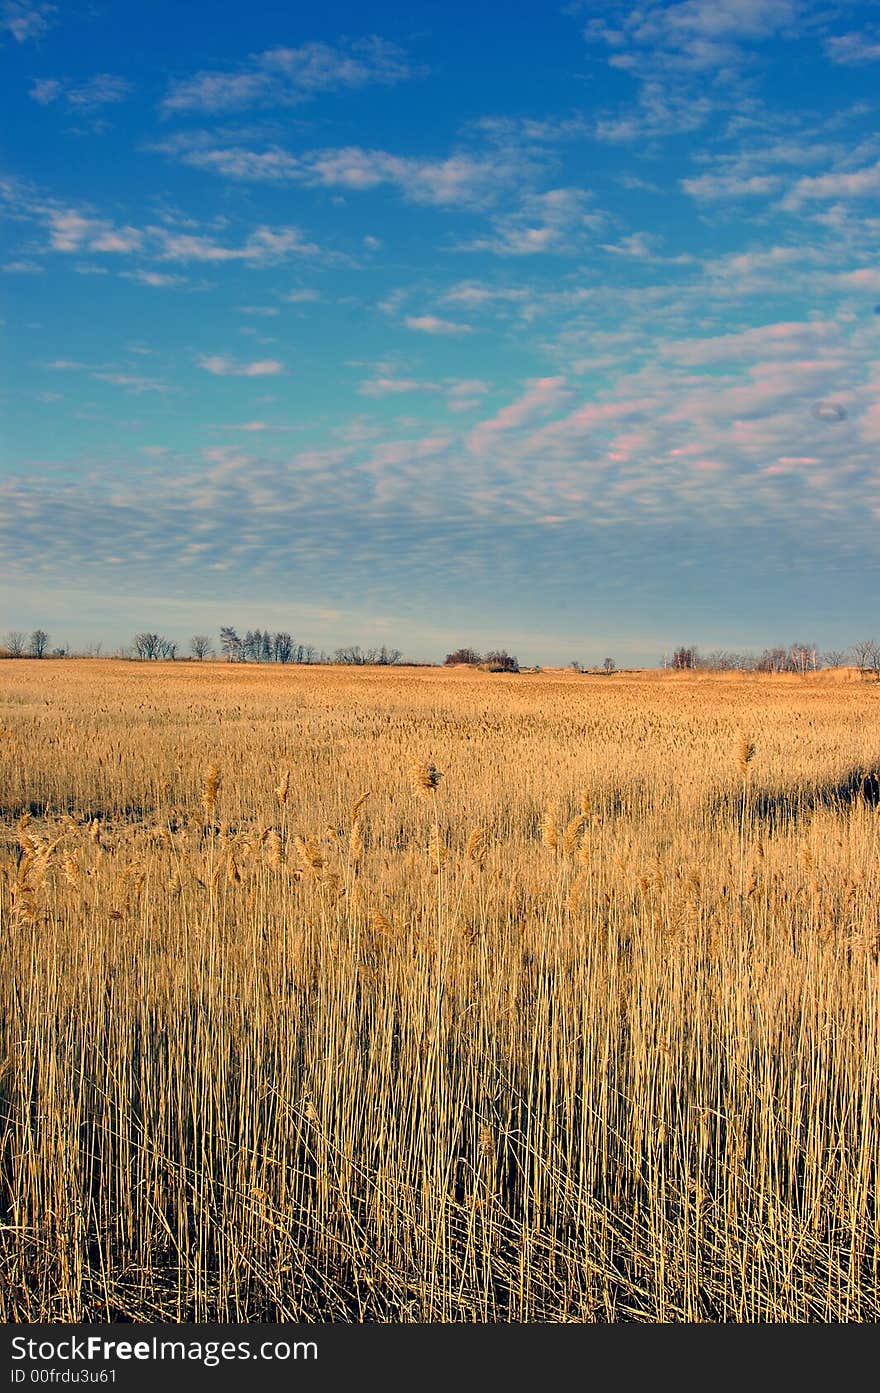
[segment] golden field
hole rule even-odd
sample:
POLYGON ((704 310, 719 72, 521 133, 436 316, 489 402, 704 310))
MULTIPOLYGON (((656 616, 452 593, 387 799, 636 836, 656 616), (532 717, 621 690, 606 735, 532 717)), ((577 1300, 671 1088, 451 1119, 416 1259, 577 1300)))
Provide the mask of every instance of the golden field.
POLYGON ((880 1317, 878 1018, 880 932, 880 814, 861 776, 879 765, 878 685, 831 673, 801 677, 477 672, 22 660, 0 664, 0 933, 0 1319, 8 1321, 877 1321, 880 1317))

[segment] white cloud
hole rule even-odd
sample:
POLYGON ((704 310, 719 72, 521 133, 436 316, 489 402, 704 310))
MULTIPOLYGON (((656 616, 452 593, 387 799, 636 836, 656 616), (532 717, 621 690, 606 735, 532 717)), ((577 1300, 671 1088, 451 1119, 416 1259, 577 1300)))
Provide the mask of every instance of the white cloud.
POLYGON ((351 146, 316 149, 293 155, 276 144, 255 148, 230 140, 221 140, 203 131, 172 136, 149 147, 189 166, 243 181, 276 183, 291 182, 313 187, 368 191, 387 185, 394 186, 407 201, 423 205, 477 207, 491 203, 501 191, 521 184, 530 167, 514 155, 476 155, 460 152, 441 157, 397 155, 385 150, 351 146))
POLYGON ((851 198, 868 197, 880 193, 880 160, 871 166, 852 171, 838 171, 816 176, 806 176, 798 180, 782 201, 780 207, 785 210, 799 209, 805 202, 851 198))
POLYGON ((98 371, 91 375, 98 380, 122 387, 139 394, 146 392, 153 392, 164 393, 169 390, 168 385, 157 379, 139 375, 112 371, 98 371))
POLYGON ((138 229, 128 226, 117 228, 104 220, 86 216, 74 209, 51 209, 47 212, 50 235, 50 245, 53 250, 64 252, 79 252, 85 250, 122 253, 138 250, 142 245, 143 235, 138 229))
POLYGON ((511 166, 488 159, 458 153, 441 159, 397 156, 384 151, 349 147, 313 152, 304 159, 305 182, 361 190, 371 189, 386 183, 394 184, 406 199, 413 202, 437 206, 482 204, 494 198, 500 188, 508 187, 518 177, 511 166))
POLYGON ((635 105, 628 105, 622 115, 600 117, 596 123, 594 133, 598 140, 615 144, 624 144, 656 139, 660 137, 690 133, 704 126, 715 110, 715 105, 710 98, 702 94, 667 88, 661 83, 646 75, 635 105))
POLYGON ((701 175, 681 180, 682 189, 693 198, 714 201, 747 197, 761 197, 773 194, 781 188, 782 181, 779 175, 753 175, 746 177, 731 174, 719 173, 701 175))
POLYGON ((661 68, 682 73, 707 73, 726 75, 735 72, 746 60, 750 45, 789 30, 798 18, 798 0, 726 0, 723 5, 714 0, 683 0, 671 5, 664 0, 650 0, 647 4, 634 6, 617 28, 611 28, 605 19, 590 21, 584 34, 590 41, 604 41, 612 50, 609 62, 612 66, 648 74, 661 68))
POLYGON ((452 286, 439 297, 442 303, 460 305, 473 309, 496 303, 520 304, 531 299, 532 292, 524 288, 492 286, 479 281, 469 280, 460 282, 452 286))
POLYGON ((589 194, 580 188, 563 187, 536 194, 526 195, 517 211, 497 217, 493 222, 493 234, 463 245, 461 250, 485 250, 501 256, 518 256, 545 253, 573 253, 581 244, 585 230, 598 228, 604 220, 602 214, 588 211, 589 194))
POLYGON ((481 422, 469 433, 466 444, 471 454, 478 457, 484 457, 491 453, 499 441, 506 440, 511 432, 519 430, 559 410, 570 394, 565 378, 560 376, 532 379, 523 395, 499 411, 492 417, 481 422))
POLYGON ((171 232, 167 229, 154 227, 147 230, 158 240, 158 255, 161 260, 188 262, 219 263, 239 261, 255 265, 267 265, 282 261, 292 255, 314 255, 319 250, 315 244, 307 242, 298 228, 271 229, 267 227, 260 227, 250 234, 241 246, 231 247, 218 243, 215 239, 203 235, 171 232))
POLYGON ((437 390, 437 384, 417 379, 399 377, 391 375, 378 375, 360 382, 358 390, 361 395, 376 397, 437 390))
POLYGON ((120 273, 123 277, 152 288, 173 288, 187 283, 187 277, 168 273, 164 273, 142 269, 133 271, 120 273))
POLYGON ((50 27, 53 21, 52 17, 57 13, 57 6, 49 3, 29 3, 25 0, 2 0, 0 7, 0 28, 9 32, 20 44, 29 39, 41 37, 50 27))
POLYGON ((404 321, 407 327, 413 330, 434 335, 458 335, 467 334, 472 332, 471 326, 465 324, 447 320, 431 314, 416 316, 407 316, 404 321))
POLYGON ((41 105, 49 105, 60 97, 63 91, 63 86, 60 81, 53 79, 39 79, 34 81, 29 93, 31 98, 41 105))
POLYGON ((40 105, 47 105, 62 100, 73 110, 86 111, 105 105, 118 103, 124 100, 133 88, 125 78, 101 72, 79 86, 73 86, 56 79, 38 79, 34 81, 29 93, 30 97, 40 105))
POLYGON ((880 61, 880 37, 865 33, 851 32, 846 34, 830 37, 826 43, 827 52, 832 61, 838 64, 849 66, 856 66, 880 61))
POLYGON ((184 112, 216 113, 251 108, 290 106, 304 102, 324 91, 355 89, 371 84, 391 84, 411 78, 419 72, 409 64, 403 50, 375 36, 335 46, 321 42, 310 42, 295 48, 276 48, 253 55, 239 71, 204 71, 173 83, 162 104, 165 114, 184 112))
POLYGON ((681 340, 669 340, 662 345, 663 354, 685 364, 706 366, 721 363, 770 356, 775 358, 796 357, 809 353, 818 355, 829 351, 829 340, 832 344, 838 337, 839 331, 836 323, 829 321, 782 321, 726 334, 681 340))
POLYGON ((283 365, 279 360, 270 359, 247 362, 236 361, 224 355, 200 355, 197 360, 199 367, 213 375, 220 376, 260 377, 278 375, 284 371, 283 365))

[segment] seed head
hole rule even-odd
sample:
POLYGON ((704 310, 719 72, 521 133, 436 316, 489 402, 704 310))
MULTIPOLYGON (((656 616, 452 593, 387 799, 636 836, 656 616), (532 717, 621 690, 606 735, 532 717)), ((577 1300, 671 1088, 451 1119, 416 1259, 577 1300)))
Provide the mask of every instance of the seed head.
POLYGON ((488 844, 485 830, 481 827, 476 827, 471 831, 466 847, 466 856, 476 865, 482 869, 485 863, 488 849, 488 844))
POLYGON ((544 810, 541 821, 541 833, 543 845, 550 850, 557 851, 559 844, 559 829, 556 810, 549 804, 544 810))
POLYGON ((433 763, 420 762, 413 765, 411 771, 411 779, 416 792, 427 794, 431 794, 435 792, 443 775, 438 771, 433 763))
POLYGON ((742 773, 746 774, 755 753, 755 743, 743 735, 739 742, 737 751, 739 767, 742 773))
POLYGON ((222 780, 218 764, 211 763, 206 771, 202 799, 203 808, 207 819, 212 819, 214 815, 222 780))

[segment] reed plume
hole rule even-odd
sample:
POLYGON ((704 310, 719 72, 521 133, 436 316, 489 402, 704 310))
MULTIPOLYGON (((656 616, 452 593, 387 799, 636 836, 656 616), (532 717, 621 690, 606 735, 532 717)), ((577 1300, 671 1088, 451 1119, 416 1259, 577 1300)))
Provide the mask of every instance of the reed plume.
POLYGON ((414 789, 421 794, 430 795, 435 793, 443 776, 433 763, 423 762, 418 762, 411 767, 411 779, 414 789))
POLYGON ((488 843, 485 830, 481 827, 475 827, 469 835, 465 850, 466 857, 482 870, 485 865, 488 849, 488 843))
POLYGON ((276 794, 279 805, 282 809, 286 807, 289 798, 290 782, 290 771, 287 767, 283 772, 276 790, 276 794))
POLYGON ((214 820, 218 798, 222 782, 220 767, 215 763, 211 763, 206 770, 202 796, 202 804, 206 821, 210 822, 214 820))
POLYGON ((547 805, 544 810, 540 821, 541 838, 544 846, 554 852, 558 850, 560 834, 556 811, 551 805, 547 805))

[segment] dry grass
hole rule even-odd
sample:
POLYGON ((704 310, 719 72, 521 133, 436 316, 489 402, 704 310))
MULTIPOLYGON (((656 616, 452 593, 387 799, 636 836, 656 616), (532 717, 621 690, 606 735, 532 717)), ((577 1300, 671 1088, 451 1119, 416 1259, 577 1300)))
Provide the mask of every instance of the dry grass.
POLYGON ((0 902, 4 967, 0 1000, 0 1317, 4 1320, 381 1321, 878 1321, 879 818, 852 774, 876 764, 877 686, 779 679, 368 671, 25 661, 2 666, 0 902))

